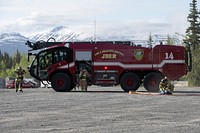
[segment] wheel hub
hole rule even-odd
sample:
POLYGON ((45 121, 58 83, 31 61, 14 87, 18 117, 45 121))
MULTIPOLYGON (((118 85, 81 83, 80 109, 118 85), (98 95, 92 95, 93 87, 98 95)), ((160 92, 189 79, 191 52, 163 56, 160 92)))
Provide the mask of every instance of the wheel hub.
POLYGON ((59 80, 58 78, 56 82, 57 86, 62 87, 64 84, 64 80, 60 78, 59 80))
POLYGON ((126 83, 127 83, 128 86, 132 86, 134 83, 134 81, 130 79, 128 79, 126 83))
POLYGON ((153 79, 149 81, 151 82, 150 83, 152 86, 156 86, 157 85, 157 81, 153 79))

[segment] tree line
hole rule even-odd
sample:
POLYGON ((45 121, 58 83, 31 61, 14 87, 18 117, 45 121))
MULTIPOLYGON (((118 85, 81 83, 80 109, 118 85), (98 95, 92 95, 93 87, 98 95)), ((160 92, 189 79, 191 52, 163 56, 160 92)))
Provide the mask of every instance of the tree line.
POLYGON ((192 71, 188 74, 187 78, 190 86, 200 86, 200 64, 199 66, 200 58, 200 12, 197 7, 197 0, 192 0, 190 4, 189 14, 188 15, 187 19, 189 23, 189 27, 186 30, 186 35, 184 40, 183 40, 186 45, 187 49, 190 50, 191 50, 192 56, 192 71))
POLYGON ((28 67, 29 63, 27 59, 27 55, 25 54, 19 54, 21 53, 17 50, 15 54, 11 56, 6 52, 2 53, 0 50, 0 78, 13 77, 17 76, 16 75, 14 71, 20 66, 26 71, 26 75, 25 76, 26 78, 30 78, 30 76, 28 72, 27 65, 28 67))

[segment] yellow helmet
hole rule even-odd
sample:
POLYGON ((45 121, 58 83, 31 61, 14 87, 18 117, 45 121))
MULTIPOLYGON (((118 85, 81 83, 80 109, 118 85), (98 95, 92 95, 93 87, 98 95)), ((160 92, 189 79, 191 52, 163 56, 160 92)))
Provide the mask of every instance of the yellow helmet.
POLYGON ((166 83, 168 79, 166 78, 168 77, 164 77, 161 81, 162 83, 166 83))

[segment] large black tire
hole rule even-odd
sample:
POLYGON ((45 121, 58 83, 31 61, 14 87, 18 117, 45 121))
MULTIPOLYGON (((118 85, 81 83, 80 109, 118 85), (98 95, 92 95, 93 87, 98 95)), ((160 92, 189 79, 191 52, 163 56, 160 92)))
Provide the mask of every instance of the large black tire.
POLYGON ((161 74, 154 72, 147 74, 144 79, 144 86, 147 91, 152 92, 158 92, 159 90, 159 84, 161 80, 163 77, 161 74))
POLYGON ((140 80, 139 77, 135 74, 130 72, 123 74, 120 80, 120 85, 122 89, 126 92, 130 91, 133 90, 131 91, 135 91, 139 88, 140 84, 140 80))
POLYGON ((64 92, 71 91, 71 85, 72 87, 71 82, 71 80, 69 76, 67 74, 63 73, 58 73, 54 75, 53 76, 51 79, 51 84, 53 89, 58 92, 64 92))

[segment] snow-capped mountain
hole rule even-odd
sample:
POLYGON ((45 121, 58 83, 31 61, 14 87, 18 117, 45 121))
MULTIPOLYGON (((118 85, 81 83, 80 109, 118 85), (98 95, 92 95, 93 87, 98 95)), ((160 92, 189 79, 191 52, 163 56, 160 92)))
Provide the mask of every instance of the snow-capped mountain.
POLYGON ((59 42, 74 41, 129 41, 133 40, 134 37, 132 36, 100 36, 96 35, 96 36, 90 34, 82 31, 78 31, 74 29, 63 26, 57 26, 59 27, 55 27, 53 30, 46 32, 40 33, 29 37, 29 39, 37 41, 42 40, 46 41, 47 40, 51 37, 55 38, 55 40, 59 42))
POLYGON ((0 34, 0 48, 1 52, 6 52, 12 55, 12 54, 16 53, 17 50, 19 50, 19 52, 24 52, 28 50, 28 47, 24 45, 25 43, 25 42, 29 39, 24 36, 18 33, 14 33, 14 32, 12 33, 6 33, 0 34))
POLYGON ((57 42, 58 41, 72 41, 77 40, 77 37, 82 33, 73 31, 72 30, 66 27, 62 26, 57 26, 59 27, 56 27, 52 30, 50 31, 37 34, 30 37, 29 38, 30 40, 34 40, 37 41, 42 40, 46 41, 47 40, 51 37, 55 38, 57 42))
MULTIPOLYGON (((63 26, 58 26, 49 31, 36 34, 29 37, 24 36, 19 33, 6 33, 0 34, 0 48, 1 52, 6 52, 12 55, 18 50, 23 53, 27 53, 28 49, 29 49, 27 45, 25 45, 25 44, 27 40, 35 42, 38 41, 42 41, 40 40, 46 41, 50 38, 53 37, 58 42, 77 41, 130 41, 134 43, 136 45, 147 46, 149 37, 150 36, 146 35, 132 36, 134 35, 126 36, 101 36, 97 35, 95 36, 83 31, 79 31, 75 29, 70 28, 63 26)), ((153 46, 161 43, 165 44, 167 39, 169 35, 165 35, 153 34, 155 35, 151 35, 152 39, 152 44, 153 46)), ((179 36, 175 34, 170 36, 176 44, 181 44, 181 41, 179 41, 183 39, 179 36)))
MULTIPOLYGON (((82 31, 78 31, 74 29, 63 26, 60 26, 56 27, 52 30, 34 35, 28 38, 31 40, 38 41, 42 40, 46 41, 47 40, 51 37, 55 38, 55 40, 59 42, 76 41, 131 41, 137 45, 143 45, 141 46, 147 45, 149 37, 149 35, 142 35, 134 36, 136 35, 124 36, 101 36, 97 35, 95 36, 82 31)), ((173 40, 175 44, 179 44, 181 43, 180 40, 184 39, 179 37, 181 36, 174 34, 175 35, 166 35, 154 34, 150 36, 152 37, 152 43, 155 45, 159 44, 160 42, 165 43, 168 37, 168 36, 173 40)))
POLYGON ((19 42, 25 42, 23 41, 27 40, 27 38, 23 36, 19 33, 12 32, 14 33, 4 33, 0 35, 0 43, 6 43, 4 42, 8 43, 19 42))

